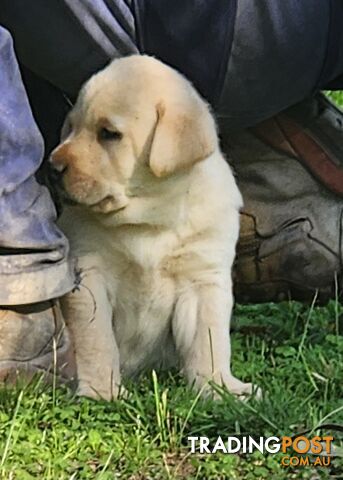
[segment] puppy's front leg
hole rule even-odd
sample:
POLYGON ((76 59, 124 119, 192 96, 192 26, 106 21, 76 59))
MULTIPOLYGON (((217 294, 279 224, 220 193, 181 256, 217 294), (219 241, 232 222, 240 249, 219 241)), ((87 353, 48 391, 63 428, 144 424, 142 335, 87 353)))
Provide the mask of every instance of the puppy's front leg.
POLYGON ((230 358, 231 354, 229 329, 232 306, 232 297, 229 290, 214 284, 192 287, 183 293, 178 300, 173 321, 173 333, 177 349, 180 356, 184 372, 188 380, 199 389, 203 388, 207 391, 206 385, 210 379, 220 385, 226 386, 229 391, 237 395, 251 394, 253 390, 252 384, 242 382, 233 376, 230 370, 230 358))
POLYGON ((72 335, 74 344, 78 379, 78 395, 94 398, 102 398, 110 400, 118 396, 120 381, 120 374, 119 353, 115 340, 112 325, 112 307, 108 298, 104 278, 94 270, 86 269, 79 288, 63 297, 61 303, 64 316, 72 335))

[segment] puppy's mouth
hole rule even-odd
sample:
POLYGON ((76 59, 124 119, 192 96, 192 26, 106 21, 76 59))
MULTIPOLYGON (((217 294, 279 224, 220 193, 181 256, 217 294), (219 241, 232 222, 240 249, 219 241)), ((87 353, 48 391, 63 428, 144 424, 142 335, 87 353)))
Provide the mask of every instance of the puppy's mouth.
POLYGON ((61 176, 56 174, 53 170, 50 170, 49 177, 52 181, 48 182, 55 194, 55 201, 58 200, 58 205, 83 206, 91 211, 104 214, 109 213, 115 214, 125 208, 128 202, 128 198, 119 191, 117 195, 109 194, 105 195, 101 198, 99 195, 95 195, 90 188, 87 195, 87 190, 84 191, 76 187, 76 191, 74 192, 66 189, 61 176), (101 199, 95 200, 97 196, 101 199))
POLYGON ((125 208, 127 204, 122 202, 117 202, 113 196, 109 195, 107 195, 99 201, 96 202, 91 204, 87 204, 87 207, 91 209, 93 212, 100 213, 111 213, 115 214, 120 211, 121 211, 125 208))
POLYGON ((74 197, 69 194, 64 190, 62 195, 63 199, 63 203, 72 206, 82 206, 87 208, 96 213, 104 213, 102 214, 110 213, 114 214, 122 210, 126 207, 126 204, 118 205, 114 198, 110 195, 108 195, 103 198, 102 199, 92 203, 85 201, 80 200, 74 197))

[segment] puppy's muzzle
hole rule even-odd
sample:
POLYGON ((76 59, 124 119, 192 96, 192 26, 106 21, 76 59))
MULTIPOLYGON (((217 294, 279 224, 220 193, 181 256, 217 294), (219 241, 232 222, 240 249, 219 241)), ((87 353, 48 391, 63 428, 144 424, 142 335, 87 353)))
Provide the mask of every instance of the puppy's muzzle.
POLYGON ((48 173, 50 181, 51 181, 58 186, 62 187, 62 180, 63 176, 67 169, 67 163, 58 154, 58 151, 54 151, 51 155, 48 161, 49 169, 48 168, 48 173))
POLYGON ((50 162, 48 169, 49 180, 52 182, 57 186, 62 186, 63 175, 66 168, 66 166, 64 170, 57 170, 50 162))
POLYGON ((52 161, 52 157, 50 157, 48 162, 47 175, 47 179, 48 187, 55 201, 59 204, 61 203, 74 205, 77 203, 69 196, 64 187, 63 180, 64 174, 66 173, 67 167, 66 165, 61 166, 60 164, 57 164, 52 161))

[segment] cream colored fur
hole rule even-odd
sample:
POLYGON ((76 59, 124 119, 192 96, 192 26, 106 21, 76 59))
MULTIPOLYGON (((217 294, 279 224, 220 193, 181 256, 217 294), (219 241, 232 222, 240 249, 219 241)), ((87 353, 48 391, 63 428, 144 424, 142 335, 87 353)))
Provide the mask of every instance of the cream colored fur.
POLYGON ((233 377, 230 371, 230 349, 229 326, 233 300, 232 295, 231 270, 239 228, 239 210, 242 200, 230 169, 219 148, 214 120, 207 106, 187 80, 172 69, 151 57, 134 56, 114 61, 85 85, 74 108, 66 121, 63 143, 52 153, 51 162, 61 173, 66 194, 78 205, 65 208, 60 224, 71 241, 72 254, 77 257, 82 279, 80 287, 62 300, 64 313, 75 342, 79 394, 110 399, 117 396, 122 377, 137 373, 143 369, 177 364, 192 385, 207 389, 209 379, 224 385, 235 394, 251 393, 252 386, 233 377), (117 132, 117 138, 107 138, 112 132, 117 132))

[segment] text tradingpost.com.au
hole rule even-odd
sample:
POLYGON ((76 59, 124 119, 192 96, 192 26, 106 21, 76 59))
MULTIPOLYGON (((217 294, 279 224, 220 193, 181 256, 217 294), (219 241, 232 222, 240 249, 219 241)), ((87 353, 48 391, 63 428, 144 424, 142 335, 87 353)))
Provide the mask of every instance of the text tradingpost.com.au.
POLYGON ((264 454, 273 454, 282 453, 280 462, 284 466, 304 466, 308 465, 315 466, 329 466, 334 449, 332 443, 334 439, 332 436, 314 436, 310 438, 302 435, 297 437, 275 437, 277 436, 265 437, 239 436, 219 437, 213 441, 206 437, 199 436, 191 436, 187 438, 191 449, 191 453, 210 454, 220 453, 229 454, 249 454, 258 451, 264 454))

